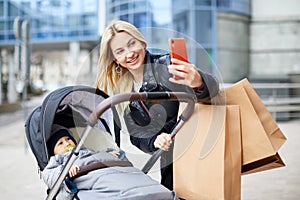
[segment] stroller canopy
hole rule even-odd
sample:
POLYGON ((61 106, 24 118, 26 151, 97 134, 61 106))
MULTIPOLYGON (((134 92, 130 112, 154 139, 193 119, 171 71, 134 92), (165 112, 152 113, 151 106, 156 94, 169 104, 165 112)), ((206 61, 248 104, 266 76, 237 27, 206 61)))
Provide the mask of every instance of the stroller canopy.
MULTIPOLYGON (((32 111, 32 112, 25 122, 25 131, 28 142, 33 153, 36 158, 39 167, 42 172, 49 160, 49 154, 47 148, 47 142, 51 135, 52 124, 58 124, 67 128, 80 127, 86 127, 90 115, 98 104, 109 96, 102 91, 88 86, 68 86, 56 90, 52 92, 46 97, 41 105, 32 111)), ((120 145, 120 132, 118 116, 114 108, 111 108, 104 113, 99 119, 97 124, 94 127, 108 132, 114 135, 117 144, 120 145)))

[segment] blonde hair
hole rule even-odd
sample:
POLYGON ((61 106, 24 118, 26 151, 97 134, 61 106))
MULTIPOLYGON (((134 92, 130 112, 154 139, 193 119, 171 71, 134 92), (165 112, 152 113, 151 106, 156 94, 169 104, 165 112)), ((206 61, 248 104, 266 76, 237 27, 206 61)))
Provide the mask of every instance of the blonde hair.
POLYGON ((117 94, 123 92, 131 92, 132 87, 133 83, 133 77, 126 68, 119 66, 122 70, 118 74, 116 71, 117 64, 114 60, 113 54, 110 48, 110 40, 114 37, 116 33, 125 32, 129 34, 144 44, 146 48, 147 43, 144 37, 140 31, 133 25, 127 22, 119 20, 116 20, 111 22, 109 26, 107 27, 102 35, 100 51, 100 57, 98 63, 98 70, 95 85, 95 87, 105 92, 110 95, 117 94))

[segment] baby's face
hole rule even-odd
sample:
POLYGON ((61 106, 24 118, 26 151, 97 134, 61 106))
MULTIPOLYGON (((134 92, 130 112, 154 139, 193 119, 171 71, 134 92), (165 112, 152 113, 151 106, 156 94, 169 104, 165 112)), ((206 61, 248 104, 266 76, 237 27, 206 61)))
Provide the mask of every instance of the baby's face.
POLYGON ((73 146, 74 148, 75 144, 71 138, 67 136, 64 136, 60 138, 55 145, 54 149, 54 153, 55 155, 65 153, 67 148, 67 147, 72 146, 73 146))

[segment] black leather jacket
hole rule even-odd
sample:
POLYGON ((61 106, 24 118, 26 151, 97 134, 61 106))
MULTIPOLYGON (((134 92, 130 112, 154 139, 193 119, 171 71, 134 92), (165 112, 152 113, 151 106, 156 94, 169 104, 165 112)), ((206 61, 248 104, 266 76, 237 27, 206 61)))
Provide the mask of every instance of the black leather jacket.
MULTIPOLYGON (((132 144, 147 153, 155 151, 154 142, 157 136, 162 132, 169 133, 171 132, 177 120, 179 102, 175 101, 169 101, 153 103, 154 102, 139 102, 135 101, 130 103, 124 114, 124 118, 130 137, 132 144)), ((169 81, 170 75, 167 67, 170 63, 170 54, 152 54, 146 51, 143 84, 140 90, 140 93, 144 91, 149 92, 166 91, 187 92, 195 95, 198 101, 206 101, 218 94, 219 88, 219 83, 212 75, 199 70, 204 82, 204 87, 193 89, 187 86, 175 84, 169 81)))

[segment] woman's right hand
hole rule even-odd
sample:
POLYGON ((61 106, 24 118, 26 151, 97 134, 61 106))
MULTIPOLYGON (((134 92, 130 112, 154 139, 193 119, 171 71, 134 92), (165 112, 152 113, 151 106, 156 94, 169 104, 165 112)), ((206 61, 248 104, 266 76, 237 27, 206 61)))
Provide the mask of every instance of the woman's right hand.
POLYGON ((155 141, 154 142, 154 147, 157 148, 161 149, 165 151, 168 151, 169 148, 172 143, 172 140, 169 134, 165 133, 161 133, 163 134, 158 135, 155 141))
POLYGON ((202 77, 198 71, 196 66, 193 64, 187 62, 172 58, 171 60, 172 64, 171 63, 168 67, 169 74, 170 73, 174 76, 169 79, 169 81, 170 81, 177 84, 181 84, 186 85, 192 88, 198 88, 202 86, 203 85, 203 81, 202 77), (181 77, 179 78, 174 78, 176 77, 181 77))

